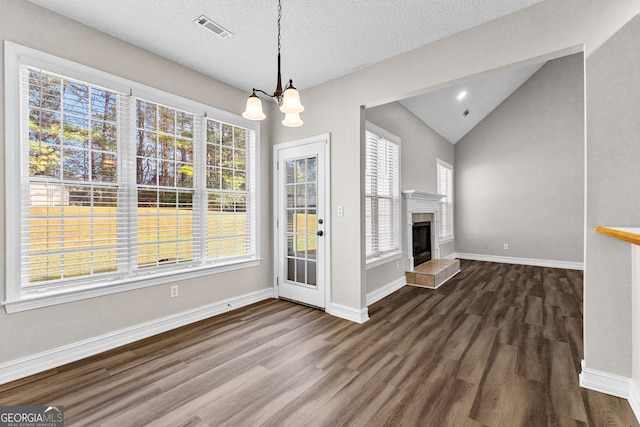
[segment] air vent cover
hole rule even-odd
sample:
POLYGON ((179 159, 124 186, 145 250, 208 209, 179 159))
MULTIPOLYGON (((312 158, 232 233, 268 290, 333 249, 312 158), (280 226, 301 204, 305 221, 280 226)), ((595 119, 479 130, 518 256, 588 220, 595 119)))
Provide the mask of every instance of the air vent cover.
POLYGON ((203 15, 202 15, 193 22, 197 24, 217 35, 219 37, 223 39, 228 39, 233 35, 230 31, 224 28, 210 19, 203 15))

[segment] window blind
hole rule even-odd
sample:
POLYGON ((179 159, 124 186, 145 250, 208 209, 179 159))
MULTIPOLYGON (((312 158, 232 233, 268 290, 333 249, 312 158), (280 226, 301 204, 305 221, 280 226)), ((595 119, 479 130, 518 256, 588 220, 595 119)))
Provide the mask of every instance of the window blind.
POLYGON ((145 99, 27 65, 21 65, 19 76, 21 114, 20 127, 20 193, 20 288, 23 293, 42 292, 68 286, 101 284, 142 275, 151 277, 157 272, 254 259, 257 253, 256 244, 255 159, 256 131, 145 99))
MULTIPOLYGON (((382 135, 383 131, 377 129, 378 134, 371 130, 366 130, 365 189, 365 210, 366 222, 365 226, 366 252, 367 258, 377 258, 389 253, 399 251, 400 241, 400 193, 399 160, 399 144, 388 139, 382 135)), ((370 129, 374 126, 369 125, 370 129)))
POLYGON ((437 164, 437 193, 445 196, 440 200, 438 214, 439 234, 439 238, 453 238, 453 167, 450 165, 438 159, 437 164))
POLYGON ((62 281, 70 282, 88 277, 97 279, 120 274, 126 264, 127 252, 118 249, 120 232, 125 228, 124 219, 118 212, 118 199, 121 191, 118 135, 122 132, 122 117, 126 115, 127 98, 117 92, 30 67, 21 67, 20 73, 23 116, 21 145, 22 157, 27 160, 22 172, 24 176, 21 188, 21 258, 23 287, 49 286, 62 281))
POLYGON ((255 133, 220 121, 206 119, 206 154, 207 227, 206 242, 206 259, 231 259, 255 254, 255 235, 252 231, 256 226, 254 193, 250 189, 254 187, 254 168, 251 162, 253 155, 252 151, 255 144, 255 133))
POLYGON ((150 268, 166 265, 192 262, 198 258, 197 247, 193 245, 199 231, 195 228, 194 193, 194 135, 198 120, 192 114, 148 101, 136 99, 136 138, 137 258, 137 268, 150 268))

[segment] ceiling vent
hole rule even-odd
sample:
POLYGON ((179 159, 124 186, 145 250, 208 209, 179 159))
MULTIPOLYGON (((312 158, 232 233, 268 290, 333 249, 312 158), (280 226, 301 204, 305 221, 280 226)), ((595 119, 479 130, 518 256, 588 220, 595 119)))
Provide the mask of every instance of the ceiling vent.
POLYGON ((203 14, 193 22, 198 24, 215 34, 222 39, 226 39, 230 38, 233 34, 229 31, 205 16, 203 14))

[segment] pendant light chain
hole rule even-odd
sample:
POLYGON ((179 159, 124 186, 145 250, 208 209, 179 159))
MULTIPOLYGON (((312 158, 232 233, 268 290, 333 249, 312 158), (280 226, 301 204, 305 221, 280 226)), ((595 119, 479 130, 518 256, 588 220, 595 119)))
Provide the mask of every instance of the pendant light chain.
POLYGON ((278 3, 278 19, 277 23, 278 27, 278 55, 280 55, 281 47, 281 0, 279 0, 278 3))
POLYGON ((282 11, 281 0, 278 0, 278 18, 277 23, 278 31, 277 48, 278 52, 277 59, 277 80, 276 89, 272 95, 260 89, 254 88, 251 94, 247 100, 245 112, 241 114, 245 118, 251 120, 264 120, 266 117, 262 109, 262 104, 256 92, 259 92, 272 98, 278 105, 281 112, 285 113, 285 117, 281 124, 288 127, 296 127, 301 126, 303 122, 300 117, 300 113, 304 111, 304 106, 301 104, 299 94, 290 78, 287 85, 283 91, 281 75, 281 23, 282 11))

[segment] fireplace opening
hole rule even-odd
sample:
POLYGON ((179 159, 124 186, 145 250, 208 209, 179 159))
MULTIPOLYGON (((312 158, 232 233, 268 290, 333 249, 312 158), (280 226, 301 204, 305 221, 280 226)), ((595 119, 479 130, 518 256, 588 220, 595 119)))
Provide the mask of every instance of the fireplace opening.
POLYGON ((431 254, 431 221, 414 223, 413 224, 413 249, 414 267, 432 259, 431 254))

